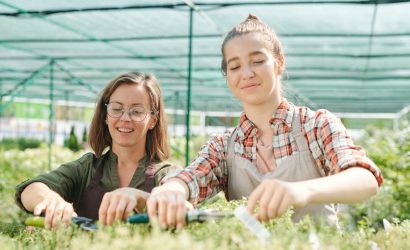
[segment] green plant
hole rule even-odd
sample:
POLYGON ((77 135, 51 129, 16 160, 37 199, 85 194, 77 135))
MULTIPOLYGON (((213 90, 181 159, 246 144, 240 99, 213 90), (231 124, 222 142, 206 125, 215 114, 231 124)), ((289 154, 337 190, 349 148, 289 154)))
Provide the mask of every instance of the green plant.
POLYGON ((16 149, 23 150, 31 148, 38 148, 43 142, 40 140, 32 138, 25 138, 19 137, 21 138, 5 138, 0 141, 0 148, 4 150, 16 149))
POLYGON ((78 142, 77 136, 75 134, 75 130, 74 126, 72 126, 70 132, 69 136, 65 142, 64 145, 65 146, 71 150, 75 152, 79 150, 80 150, 81 147, 79 143, 78 142))
POLYGON ((410 211, 410 127, 400 132, 395 132, 387 130, 368 129, 366 135, 360 143, 366 148, 368 155, 382 171, 384 178, 384 182, 380 190, 378 195, 370 199, 366 202, 351 206, 351 211, 354 221, 364 220, 369 224, 375 228, 382 227, 382 220, 385 218, 391 220, 395 218, 402 220, 409 219, 410 211))

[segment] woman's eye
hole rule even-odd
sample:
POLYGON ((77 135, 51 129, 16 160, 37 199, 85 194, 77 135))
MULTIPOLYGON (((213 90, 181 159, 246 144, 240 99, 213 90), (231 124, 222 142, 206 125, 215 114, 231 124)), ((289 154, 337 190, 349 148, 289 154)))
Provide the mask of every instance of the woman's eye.
POLYGON ((233 66, 229 68, 231 71, 239 69, 239 66, 233 66))
POLYGON ((131 111, 132 116, 133 115, 137 115, 137 116, 142 114, 144 113, 138 110, 135 110, 131 111))
POLYGON ((256 60, 252 63, 257 64, 261 64, 266 60, 256 60))

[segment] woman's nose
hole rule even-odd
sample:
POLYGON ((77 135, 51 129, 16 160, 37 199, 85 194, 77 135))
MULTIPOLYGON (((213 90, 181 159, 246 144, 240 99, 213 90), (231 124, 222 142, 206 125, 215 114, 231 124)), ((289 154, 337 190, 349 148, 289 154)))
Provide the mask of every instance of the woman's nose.
POLYGON ((120 120, 123 120, 130 121, 131 119, 130 115, 128 110, 126 111, 124 111, 120 118, 120 120))
POLYGON ((253 77, 254 77, 254 72, 252 68, 253 67, 248 66, 250 65, 246 65, 242 67, 242 75, 243 79, 249 79, 253 77))

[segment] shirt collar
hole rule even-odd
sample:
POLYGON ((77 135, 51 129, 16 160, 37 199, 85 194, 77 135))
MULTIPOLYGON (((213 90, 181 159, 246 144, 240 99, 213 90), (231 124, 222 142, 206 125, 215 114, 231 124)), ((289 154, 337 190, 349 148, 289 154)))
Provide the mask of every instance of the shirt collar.
POLYGON ((275 112, 269 121, 273 129, 277 130, 278 126, 282 124, 287 127, 291 129, 293 117, 295 112, 295 106, 284 98, 282 98, 282 100, 275 112))
MULTIPOLYGON (((278 107, 270 119, 269 122, 272 128, 276 131, 281 123, 282 124, 287 127, 291 128, 293 117, 295 110, 295 106, 284 98, 282 100, 278 107)), ((253 122, 247 118, 246 114, 243 112, 240 117, 239 125, 238 134, 240 140, 244 140, 246 138, 254 136, 257 134, 257 129, 253 122)))
MULTIPOLYGON (((118 157, 111 149, 106 152, 106 153, 109 159, 112 163, 116 163, 114 165, 118 164, 117 163, 118 157)), ((147 163, 148 158, 146 154, 139 160, 138 165, 139 166, 145 166, 147 163)))

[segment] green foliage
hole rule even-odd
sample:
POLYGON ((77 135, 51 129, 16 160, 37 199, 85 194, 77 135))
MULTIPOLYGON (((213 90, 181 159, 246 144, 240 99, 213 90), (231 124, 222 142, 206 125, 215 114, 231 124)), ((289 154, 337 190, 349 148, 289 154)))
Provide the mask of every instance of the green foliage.
POLYGON ((75 133, 75 129, 72 125, 69 136, 65 142, 64 141, 64 146, 75 152, 79 151, 81 148, 81 146, 78 142, 78 141, 77 137, 75 133))
MULTIPOLYGON (((27 179, 48 171, 48 154, 49 150, 47 144, 42 144, 39 148, 33 149, 27 149, 23 151, 15 149, 5 151, 0 149, 0 209, 0 221, 6 223, 12 223, 17 221, 24 220, 24 212, 18 209, 18 208, 14 203, 14 187, 19 183, 27 179)), ((68 149, 59 147, 53 145, 52 150, 52 169, 56 168, 63 163, 79 158, 84 152, 80 151, 75 153, 68 149)))
POLYGON ((85 145, 83 144, 87 143, 88 139, 88 135, 87 128, 85 127, 82 134, 82 144, 85 145))
POLYGON ((370 199, 366 202, 352 206, 352 214, 355 221, 363 220, 365 223, 377 228, 382 226, 382 219, 385 218, 391 220, 395 218, 402 220, 409 219, 410 213, 410 126, 400 132, 395 132, 384 130, 369 129, 366 136, 360 144, 364 146, 369 156, 382 171, 384 178, 384 182, 378 195, 370 199))
MULTIPOLYGON (((361 228, 354 232, 338 231, 334 227, 314 224, 307 218, 298 223, 293 223, 290 218, 291 213, 287 212, 284 216, 263 225, 270 231, 271 235, 267 242, 260 242, 236 217, 229 217, 224 219, 200 223, 194 222, 189 224, 181 230, 161 230, 157 224, 150 225, 118 223, 108 227, 99 226, 98 232, 90 232, 84 231, 73 225, 67 228, 62 228, 52 231, 39 228, 32 228, 25 230, 14 224, 11 229, 0 227, 1 232, 0 237, 0 247, 9 249, 11 245, 17 249, 204 249, 312 249, 309 236, 314 233, 317 237, 321 249, 358 249, 369 250, 372 245, 376 245, 381 249, 408 249, 410 245, 409 237, 410 229, 410 222, 394 223, 389 231, 375 231, 368 228, 361 228)), ((245 201, 227 202, 222 198, 203 207, 221 209, 231 211, 238 205, 245 201)))
MULTIPOLYGON (((171 154, 170 161, 180 166, 185 166, 185 137, 171 137, 170 140, 171 150, 171 154)), ((190 152, 190 161, 194 160, 201 147, 207 142, 208 138, 209 137, 201 136, 192 136, 189 144, 190 152)))
MULTIPOLYGON (((14 205, 14 186, 25 179, 47 171, 48 149, 45 144, 36 149, 16 150, 0 150, 0 211, 0 249, 142 249, 312 249, 309 238, 312 233, 316 233, 321 249, 372 249, 376 246, 380 249, 410 249, 410 228, 408 199, 410 190, 409 185, 410 181, 409 168, 410 136, 409 132, 393 133, 389 131, 371 130, 361 144, 365 147, 368 154, 383 171, 385 181, 378 195, 366 202, 351 207, 349 211, 352 222, 342 219, 342 231, 338 231, 333 227, 323 224, 315 224, 307 218, 298 223, 293 223, 290 218, 292 214, 290 210, 281 217, 264 224, 272 235, 266 244, 261 242, 235 217, 200 223, 191 223, 181 230, 161 230, 158 225, 134 225, 119 223, 109 227, 102 227, 96 232, 86 232, 74 226, 51 231, 38 228, 27 228, 21 223, 28 216, 14 205), (381 228, 381 220, 386 217, 392 224, 392 228, 386 231, 381 228), (350 227, 352 223, 357 226, 350 227)), ((213 208, 223 211, 232 212, 235 207, 246 202, 244 200, 227 202, 221 193, 201 204, 202 209, 213 208)), ((75 153, 68 149, 52 146, 52 169, 56 168, 62 163, 76 159, 85 152, 80 151, 75 153)), ((170 143, 177 149, 171 159, 178 158, 183 164, 184 158, 183 153, 185 149, 184 138, 173 138, 170 143), (180 158, 175 157, 176 151, 180 151, 180 158)), ((192 140, 191 149, 194 155, 208 138, 198 137, 192 140)))
POLYGON ((32 138, 5 138, 0 141, 0 149, 5 150, 15 149, 24 150, 30 148, 38 148, 43 142, 40 140, 32 138))

